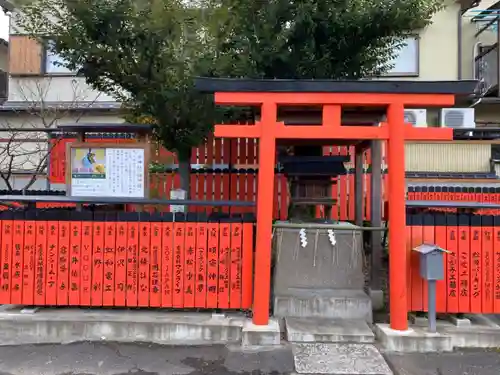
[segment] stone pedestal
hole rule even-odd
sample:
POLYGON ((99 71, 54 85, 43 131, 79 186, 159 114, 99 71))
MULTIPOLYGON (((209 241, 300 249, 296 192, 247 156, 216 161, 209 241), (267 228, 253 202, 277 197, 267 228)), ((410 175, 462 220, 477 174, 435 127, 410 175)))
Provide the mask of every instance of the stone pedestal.
POLYGON ((276 228, 273 239, 273 252, 275 263, 273 283, 273 297, 274 315, 282 317, 314 317, 325 318, 358 319, 372 322, 372 316, 371 300, 364 290, 365 280, 363 270, 363 246, 362 233, 354 230, 357 226, 342 222, 337 224, 338 229, 333 228, 335 239, 334 246, 330 241, 327 229, 316 229, 312 223, 303 224, 306 231, 307 247, 301 247, 300 228, 292 227, 286 228, 287 222, 279 222, 280 228, 276 228))

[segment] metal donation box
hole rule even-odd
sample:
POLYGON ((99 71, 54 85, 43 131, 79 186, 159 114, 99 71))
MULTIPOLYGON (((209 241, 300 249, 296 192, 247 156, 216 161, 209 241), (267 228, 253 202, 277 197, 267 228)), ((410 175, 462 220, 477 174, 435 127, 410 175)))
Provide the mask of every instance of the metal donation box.
POLYGON ((448 252, 436 245, 430 244, 423 244, 413 249, 413 250, 418 252, 420 255, 420 276, 425 280, 444 280, 444 254, 448 252))
POLYGON ((420 276, 428 282, 428 305, 429 327, 429 332, 436 333, 436 280, 444 280, 444 254, 449 252, 434 244, 423 244, 413 249, 413 250, 419 253, 420 261, 420 276))

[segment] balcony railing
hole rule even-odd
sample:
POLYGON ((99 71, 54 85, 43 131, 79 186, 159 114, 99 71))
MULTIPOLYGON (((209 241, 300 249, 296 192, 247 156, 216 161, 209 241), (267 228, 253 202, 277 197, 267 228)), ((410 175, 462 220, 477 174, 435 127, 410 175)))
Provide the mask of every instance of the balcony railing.
POLYGON ((498 88, 498 55, 497 51, 498 47, 498 43, 486 49, 477 56, 475 60, 475 77, 479 82, 479 87, 478 87, 481 96, 484 96, 498 88))

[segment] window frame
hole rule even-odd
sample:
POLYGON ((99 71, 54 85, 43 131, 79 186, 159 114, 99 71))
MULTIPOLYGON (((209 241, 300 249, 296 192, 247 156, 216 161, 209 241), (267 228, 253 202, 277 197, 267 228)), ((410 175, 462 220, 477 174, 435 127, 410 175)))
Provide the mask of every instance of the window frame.
POLYGON ((415 42, 415 57, 414 55, 415 63, 415 71, 413 72, 387 72, 382 75, 384 77, 419 77, 420 73, 420 36, 417 34, 411 34, 405 38, 405 40, 409 39, 413 39, 415 42))
MULTIPOLYGON (((47 60, 49 56, 48 45, 52 39, 48 38, 50 39, 46 39, 42 45, 41 67, 41 71, 42 75, 47 76, 71 77, 77 76, 77 72, 66 71, 64 72, 52 72, 47 69, 48 62, 47 60)), ((58 54, 57 57, 61 58, 58 54)))

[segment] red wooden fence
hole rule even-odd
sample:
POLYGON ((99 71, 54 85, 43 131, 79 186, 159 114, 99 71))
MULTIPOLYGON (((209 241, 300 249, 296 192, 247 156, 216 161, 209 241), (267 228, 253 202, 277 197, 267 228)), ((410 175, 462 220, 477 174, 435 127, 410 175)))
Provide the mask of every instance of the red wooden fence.
MULTIPOLYGON (((207 144, 193 149, 191 163, 209 167, 224 166, 232 168, 225 171, 207 171, 193 173, 191 179, 191 198, 197 200, 232 200, 255 201, 257 188, 257 175, 255 169, 258 165, 258 145, 256 139, 238 139, 234 140, 218 139, 210 139, 207 144)), ((331 196, 339 201, 332 211, 332 218, 338 220, 352 220, 354 216, 354 174, 336 177, 331 196)), ((52 183, 65 183, 65 173, 66 145, 75 139, 66 138, 53 140, 53 146, 50 158, 50 173, 49 178, 52 183)), ((171 189, 180 188, 180 180, 178 175, 175 171, 170 173, 152 173, 150 183, 152 197, 169 199, 171 189)), ((275 197, 274 218, 282 220, 287 219, 289 197, 286 178, 282 174, 277 174, 275 182, 275 197)), ((168 159, 173 164, 177 163, 176 155, 153 143, 153 160, 161 163, 168 159)), ((369 196, 371 187, 369 173, 365 173, 364 178, 365 193, 363 198, 364 214, 367 220, 370 216, 369 196)), ((324 155, 353 155, 354 147, 336 146, 324 148, 324 155)), ((131 139, 111 138, 94 138, 91 142, 131 142, 131 139)), ((231 213, 253 212, 252 208, 230 208, 231 213)), ((370 155, 366 152, 364 165, 367 172, 370 162, 370 155)), ((384 177, 383 191, 385 195, 386 182, 384 177)), ((205 211, 207 207, 201 207, 197 210, 205 211)), ((229 212, 229 208, 224 208, 222 212, 229 212)))
POLYGON ((461 214, 429 214, 407 215, 407 250, 410 254, 409 311, 427 311, 427 283, 421 279, 419 272, 419 255, 410 249, 424 243, 434 243, 449 251, 445 256, 445 280, 437 282, 437 311, 443 313, 500 313, 500 216, 461 214))
POLYGON ((254 220, 250 218, 223 218, 210 220, 196 215, 176 215, 175 220, 172 214, 156 215, 129 213, 97 213, 57 210, 53 211, 5 211, 0 213, 0 263, 2 267, 2 275, 0 279, 0 304, 96 306, 246 309, 250 308, 252 303, 253 251, 254 220))
MULTIPOLYGON (((255 170, 242 170, 224 171, 210 171, 193 173, 191 177, 191 198, 198 200, 228 200, 255 201, 257 192, 257 174, 255 170)), ((339 203, 332 209, 332 218, 339 220, 353 220, 355 211, 354 188, 354 174, 350 174, 334 178, 335 183, 333 187, 332 195, 339 203)), ((151 174, 151 196, 168 199, 171 190, 180 187, 179 177, 176 173, 162 174, 151 174)), ((289 197, 286 177, 278 173, 275 178, 275 190, 274 219, 287 220, 289 197)), ((369 202, 370 186, 370 175, 365 173, 365 193, 363 199, 363 208, 366 219, 370 217, 370 206, 369 202)), ((242 207, 222 208, 223 212, 239 213, 248 212, 254 212, 254 208, 242 207)), ((200 207, 196 210, 204 211, 207 207, 200 207)), ((384 176, 384 186, 386 181, 384 176)))
MULTIPOLYGON (((51 148, 49 158, 49 174, 48 178, 51 183, 59 183, 63 184, 66 183, 65 174, 66 176, 66 149, 68 143, 76 142, 76 138, 56 138, 51 140, 51 148)), ((94 137, 88 140, 91 142, 100 143, 127 143, 136 142, 135 139, 122 137, 122 138, 115 137, 99 138, 94 137)))
MULTIPOLYGON (((191 163, 208 167, 232 168, 224 170, 205 170, 194 172, 191 177, 191 198, 197 200, 229 200, 256 201, 257 175, 255 169, 258 165, 258 145, 256 139, 210 139, 207 144, 193 149, 191 163)), ((349 173, 336 178, 332 191, 332 198, 337 199, 337 205, 332 208, 332 218, 336 220, 354 220, 355 207, 354 192, 354 171, 349 167, 353 165, 354 148, 343 146, 324 147, 324 155, 351 155, 351 161, 347 166, 349 173)), ((430 200, 492 202, 500 202, 500 189, 488 188, 446 187, 442 188, 424 187, 413 188, 409 187, 408 192, 408 200, 430 200)), ((50 157, 50 179, 52 183, 65 183, 65 160, 66 144, 75 140, 69 139, 52 140, 54 145, 50 157)), ((176 171, 168 173, 152 173, 150 179, 151 197, 169 199, 171 190, 180 187, 180 179, 176 171)), ((274 219, 287 220, 289 197, 286 177, 277 173, 275 181, 275 194, 274 219)), ((370 166, 371 160, 370 151, 364 154, 364 181, 363 212, 365 220, 370 220, 370 195, 371 189, 370 166)), ((152 144, 154 161, 161 162, 177 163, 175 155, 156 144, 152 144)), ((129 138, 94 138, 92 142, 134 142, 129 138)), ((222 212, 240 213, 253 212, 253 208, 242 208, 223 208, 222 212)), ((387 201, 387 177, 383 175, 382 201, 387 201)), ((487 211, 481 210, 485 214, 500 214, 500 210, 487 211)), ((198 207, 197 211, 213 211, 208 207, 198 207)), ((165 206, 159 207, 160 212, 169 208, 165 206)), ((381 163, 385 165, 384 155, 381 163)), ((381 201, 383 212, 385 208, 381 201)))

